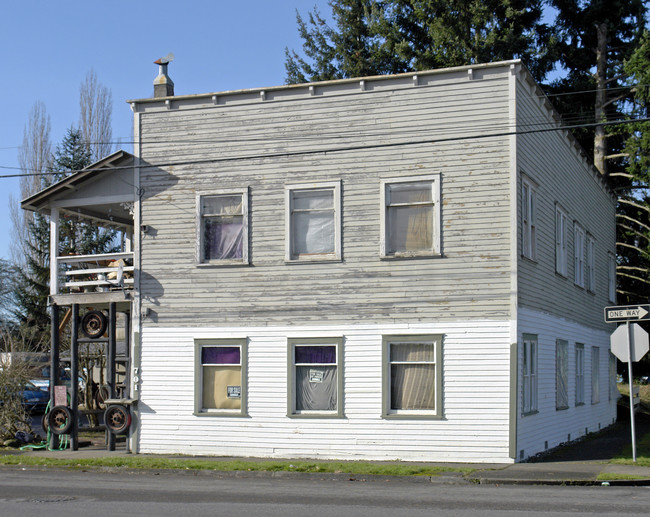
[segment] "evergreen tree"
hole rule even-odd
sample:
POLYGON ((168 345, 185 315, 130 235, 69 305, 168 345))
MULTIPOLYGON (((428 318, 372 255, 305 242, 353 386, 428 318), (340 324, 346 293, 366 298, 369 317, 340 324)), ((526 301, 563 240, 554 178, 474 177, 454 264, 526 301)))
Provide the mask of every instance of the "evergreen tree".
MULTIPOLYGON (((551 93, 562 93, 554 100, 566 123, 577 124, 612 121, 621 118, 624 104, 631 96, 626 86, 624 64, 638 45, 646 22, 647 9, 645 0, 550 0, 557 13, 557 25, 560 37, 558 44, 560 61, 566 75, 551 85, 551 93)), ((593 153, 595 167, 605 175, 609 168, 620 170, 624 166, 619 155, 625 140, 617 137, 617 131, 608 135, 604 126, 576 131, 576 135, 585 149, 593 153), (608 155, 619 158, 607 159, 608 155)))
MULTIPOLYGON (((82 222, 73 216, 64 213, 60 220, 59 229, 59 255, 109 253, 117 250, 115 243, 116 232, 112 230, 107 230, 86 222, 82 222)), ((55 150, 52 169, 55 181, 59 181, 74 172, 81 170, 90 165, 93 159, 90 150, 85 141, 80 130, 70 128, 59 146, 55 150)))
POLYGON ((332 17, 336 27, 330 27, 316 8, 310 13, 307 22, 297 13, 298 28, 303 42, 304 58, 293 51, 286 50, 287 83, 291 83, 395 73, 517 58, 521 58, 539 81, 551 70, 555 59, 555 42, 553 30, 542 22, 542 0, 331 0, 332 17))
MULTIPOLYGON (((650 122, 634 122, 623 128, 615 129, 626 137, 623 154, 627 164, 623 173, 614 173, 617 179, 619 198, 617 217, 617 244, 619 255, 617 267, 619 302, 626 304, 647 303, 650 283, 650 122)), ((624 65, 624 69, 633 97, 627 105, 629 109, 628 114, 631 120, 642 120, 650 117, 650 34, 646 30, 638 47, 624 65)))
POLYGON ((15 314, 21 326, 25 328, 25 334, 31 337, 29 349, 36 351, 45 351, 49 348, 50 334, 50 320, 47 303, 49 294, 49 279, 50 275, 49 262, 49 221, 43 214, 34 213, 32 219, 28 224, 28 230, 31 238, 26 244, 28 251, 25 257, 25 263, 23 268, 18 269, 14 295, 16 302, 15 314))

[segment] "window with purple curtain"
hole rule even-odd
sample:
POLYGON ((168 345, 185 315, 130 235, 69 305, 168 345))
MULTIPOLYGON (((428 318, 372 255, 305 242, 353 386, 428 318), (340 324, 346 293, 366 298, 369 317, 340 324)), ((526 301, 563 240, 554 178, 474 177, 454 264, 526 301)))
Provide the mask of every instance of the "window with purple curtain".
POLYGON ((295 412, 310 411, 337 411, 337 401, 338 397, 337 388, 338 381, 337 374, 337 345, 294 345, 295 412))

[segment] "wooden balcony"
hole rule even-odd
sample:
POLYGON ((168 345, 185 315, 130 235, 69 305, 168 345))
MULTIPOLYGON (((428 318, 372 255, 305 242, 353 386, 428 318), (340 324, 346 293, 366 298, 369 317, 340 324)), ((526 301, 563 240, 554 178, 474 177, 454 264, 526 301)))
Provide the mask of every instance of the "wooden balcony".
POLYGON ((51 296, 57 304, 78 303, 75 299, 84 299, 99 302, 120 301, 131 298, 130 294, 134 287, 134 269, 132 252, 122 252, 106 254, 59 256, 50 267, 57 273, 52 275, 50 279, 57 278, 56 285, 51 287, 51 296))

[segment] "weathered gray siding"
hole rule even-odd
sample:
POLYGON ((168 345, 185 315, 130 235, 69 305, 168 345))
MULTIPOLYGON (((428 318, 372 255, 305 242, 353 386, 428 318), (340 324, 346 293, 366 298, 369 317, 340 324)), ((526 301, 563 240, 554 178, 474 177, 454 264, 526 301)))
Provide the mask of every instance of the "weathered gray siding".
POLYGON ((475 70, 471 80, 466 71, 419 76, 415 87, 412 77, 368 80, 363 84, 347 82, 316 86, 312 95, 307 86, 268 90, 263 98, 259 91, 173 100, 168 110, 163 103, 139 103, 142 169, 142 223, 153 229, 142 241, 142 283, 143 307, 154 311, 146 326, 293 325, 314 323, 455 321, 472 319, 510 319, 510 249, 509 150, 507 137, 483 137, 504 130, 508 124, 508 66, 475 70), (442 258, 380 260, 380 179, 441 174, 442 226, 442 258), (284 186, 292 183, 342 181, 342 263, 286 264, 284 186), (196 193, 248 187, 250 194, 250 266, 235 267, 197 267, 195 263, 196 193))
MULTIPOLYGON (((603 307, 608 305, 608 252, 615 253, 615 201, 587 160, 579 155, 577 148, 563 130, 518 135, 517 140, 518 170, 538 184, 536 217, 537 229, 537 256, 535 261, 522 258, 521 238, 519 243, 518 286, 518 306, 544 312, 596 328, 610 329, 603 321, 603 307), (595 294, 574 284, 574 221, 578 222, 587 232, 595 237, 596 255, 596 283, 595 294), (568 270, 566 278, 555 273, 555 208, 557 202, 567 213, 568 270)), ((517 81, 517 122, 518 132, 550 128, 557 124, 551 117, 539 90, 527 82, 517 81)), ((521 188, 518 188, 519 214, 521 214, 521 188)), ((519 221, 519 236, 521 236, 521 215, 519 221)))

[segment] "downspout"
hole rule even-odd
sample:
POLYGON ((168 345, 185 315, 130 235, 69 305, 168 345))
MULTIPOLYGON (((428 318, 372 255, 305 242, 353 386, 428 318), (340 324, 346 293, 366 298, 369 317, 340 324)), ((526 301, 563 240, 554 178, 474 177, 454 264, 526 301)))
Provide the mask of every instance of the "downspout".
POLYGON ((517 396, 518 376, 518 260, 518 237, 519 233, 518 198, 519 173, 517 159, 518 154, 517 145, 517 116, 516 95, 519 70, 517 64, 511 64, 509 72, 509 124, 511 131, 509 138, 510 162, 510 259, 510 347, 509 354, 510 367, 509 384, 509 457, 516 461, 517 447, 517 430, 518 400, 517 396))
MULTIPOLYGON (((140 130, 140 114, 136 103, 132 103, 131 107, 134 113, 134 124, 133 128, 134 140, 134 210, 133 214, 134 220, 133 246, 134 280, 131 320, 131 334, 130 347, 131 366, 130 399, 140 400, 141 362, 141 341, 142 329, 141 306, 142 301, 141 292, 141 257, 142 235, 140 230, 141 226, 141 206, 140 159, 141 153, 140 130)), ((129 436, 129 450, 133 453, 139 453, 140 415, 139 404, 135 403, 131 407, 132 423, 129 436)))

